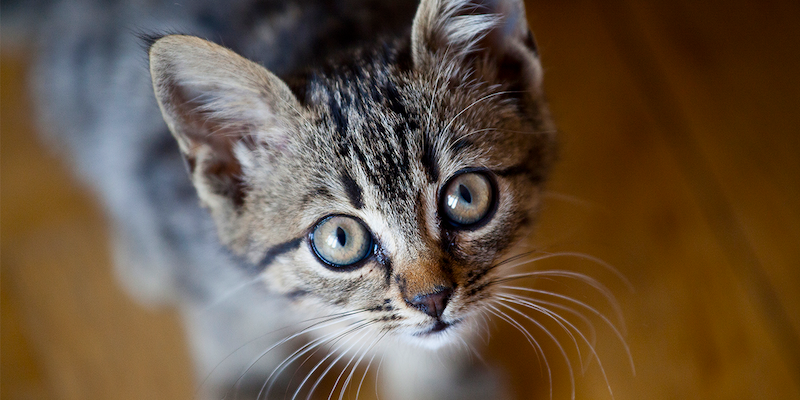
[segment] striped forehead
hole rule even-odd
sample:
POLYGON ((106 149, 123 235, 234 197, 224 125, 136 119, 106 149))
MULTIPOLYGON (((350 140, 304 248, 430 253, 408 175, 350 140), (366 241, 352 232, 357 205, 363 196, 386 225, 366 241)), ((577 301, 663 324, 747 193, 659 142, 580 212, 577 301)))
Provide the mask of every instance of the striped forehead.
POLYGON ((397 84, 383 74, 369 74, 367 78, 357 79, 339 78, 329 85, 319 105, 321 109, 321 119, 335 158, 341 161, 339 174, 349 193, 356 191, 354 184, 367 185, 380 196, 383 201, 410 201, 415 197, 411 189, 415 187, 415 160, 419 159, 420 123, 420 113, 413 107, 408 105, 397 84))
POLYGON ((439 168, 433 154, 433 139, 422 127, 427 124, 422 119, 427 112, 423 101, 408 98, 420 95, 419 90, 409 94, 409 88, 384 75, 368 74, 357 79, 344 78, 330 81, 317 94, 321 134, 325 136, 324 142, 333 161, 329 166, 335 176, 334 183, 342 189, 352 207, 365 216, 372 228, 389 228, 409 240, 421 235, 420 229, 432 222, 425 217, 435 211, 435 195, 439 177, 439 168))
POLYGON ((309 80, 305 95, 306 103, 316 110, 317 134, 314 139, 316 148, 324 148, 319 161, 323 164, 331 183, 339 187, 353 208, 357 210, 376 209, 389 223, 407 235, 436 223, 425 216, 435 216, 438 187, 457 169, 472 165, 464 157, 475 160, 475 155, 483 153, 456 133, 462 130, 441 121, 441 113, 453 116, 453 109, 437 109, 449 103, 433 94, 436 89, 418 82, 389 63, 372 62, 313 76, 309 80))

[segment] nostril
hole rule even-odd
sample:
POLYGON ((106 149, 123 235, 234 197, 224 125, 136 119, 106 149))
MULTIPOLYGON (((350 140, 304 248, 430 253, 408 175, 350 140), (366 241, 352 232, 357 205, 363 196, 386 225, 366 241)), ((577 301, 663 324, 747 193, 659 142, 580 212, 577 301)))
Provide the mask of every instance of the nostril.
POLYGON ((408 304, 422 312, 436 319, 440 319, 453 292, 452 288, 444 287, 440 287, 436 292, 425 294, 415 296, 412 300, 406 300, 408 304))

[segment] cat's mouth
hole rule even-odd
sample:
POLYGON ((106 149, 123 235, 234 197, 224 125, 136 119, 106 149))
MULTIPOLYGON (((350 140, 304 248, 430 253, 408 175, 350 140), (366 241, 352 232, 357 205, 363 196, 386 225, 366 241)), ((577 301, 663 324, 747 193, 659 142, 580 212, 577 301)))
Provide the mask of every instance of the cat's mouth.
POLYGON ((444 321, 440 320, 436 320, 433 326, 423 331, 415 333, 414 336, 421 337, 428 337, 436 335, 445 331, 451 328, 455 325, 461 322, 461 320, 456 320, 449 322, 444 321))

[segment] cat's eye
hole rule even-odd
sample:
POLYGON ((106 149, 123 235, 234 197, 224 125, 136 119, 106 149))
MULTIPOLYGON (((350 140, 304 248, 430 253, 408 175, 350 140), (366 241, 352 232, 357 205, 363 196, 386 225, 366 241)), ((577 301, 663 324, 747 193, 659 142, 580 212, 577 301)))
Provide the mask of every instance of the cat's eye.
POLYGON ((465 172, 452 177, 443 189, 440 208, 449 223, 457 227, 468 227, 476 225, 483 221, 493 211, 495 192, 493 184, 487 175, 481 172, 465 172))
POLYGON ((338 268, 345 268, 357 263, 369 255, 372 248, 372 237, 369 231, 362 222, 352 217, 340 215, 334 215, 324 219, 316 225, 310 235, 311 245, 316 255, 327 265, 338 268))

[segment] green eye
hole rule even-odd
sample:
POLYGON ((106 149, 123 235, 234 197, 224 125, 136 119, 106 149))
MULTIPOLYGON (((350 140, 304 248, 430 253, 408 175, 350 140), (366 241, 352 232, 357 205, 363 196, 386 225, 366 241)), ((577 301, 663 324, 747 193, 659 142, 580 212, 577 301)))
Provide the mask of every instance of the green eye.
POLYGON ((492 182, 485 174, 476 172, 465 172, 457 175, 450 180, 442 193, 441 208, 446 219, 457 227, 465 227, 476 224, 481 221, 492 211, 494 203, 494 190, 492 182))
POLYGON ((316 255, 328 265, 339 268, 347 267, 362 260, 370 253, 372 245, 372 238, 370 232, 359 220, 346 216, 336 215, 325 218, 316 225, 310 236, 311 245, 316 255))

